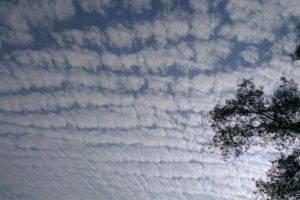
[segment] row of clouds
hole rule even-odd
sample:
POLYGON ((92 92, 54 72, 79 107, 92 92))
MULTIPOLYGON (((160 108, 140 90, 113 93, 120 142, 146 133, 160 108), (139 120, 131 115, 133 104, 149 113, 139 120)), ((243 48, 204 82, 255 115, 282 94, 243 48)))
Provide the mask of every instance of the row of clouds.
POLYGON ((162 11, 149 20, 143 19, 125 23, 111 20, 106 26, 86 25, 68 28, 56 28, 58 22, 68 25, 79 15, 95 14, 108 22, 113 9, 119 6, 133 16, 140 16, 155 9, 152 1, 126 1, 122 4, 106 1, 85 1, 22 1, 18 3, 0 2, 2 33, 0 40, 2 49, 7 49, 1 58, 0 73, 0 170, 0 198, 5 199, 251 199, 254 186, 253 178, 262 177, 269 164, 262 158, 269 153, 254 149, 234 162, 225 163, 218 154, 213 154, 207 145, 213 134, 207 125, 207 112, 215 105, 230 97, 241 79, 255 77, 256 82, 266 86, 266 90, 269 94, 282 75, 299 80, 299 63, 290 61, 284 54, 291 52, 295 47, 295 35, 290 33, 282 37, 279 33, 281 28, 293 29, 287 22, 291 18, 299 16, 299 4, 295 1, 230 1, 226 2, 190 1, 189 10, 177 7, 170 1, 160 1, 162 11), (237 57, 251 64, 251 68, 241 67, 227 71, 222 70, 222 62, 233 54, 238 45, 244 45, 237 57), (36 48, 34 30, 43 28, 52 40, 45 41, 45 47, 36 48), (272 56, 267 60, 262 60, 259 51, 265 41, 270 43, 268 51, 272 56), (190 77, 188 72, 195 72, 190 77))
MULTIPOLYGON (((183 68, 190 68, 210 69, 229 56, 234 46, 234 40, 251 45, 241 53, 241 57, 250 64, 256 64, 259 60, 259 56, 255 54, 256 46, 261 44, 265 41, 274 42, 277 38, 276 33, 283 27, 293 29, 291 25, 286 24, 288 20, 299 15, 297 1, 271 1, 267 3, 242 1, 229 1, 224 8, 226 15, 220 15, 220 6, 205 1, 193 2, 188 6, 192 9, 192 13, 180 8, 173 10, 167 9, 151 21, 139 21, 129 24, 113 23, 100 29, 94 26, 89 26, 84 29, 63 30, 58 32, 52 30, 55 22, 68 20, 76 14, 75 4, 79 4, 82 10, 88 13, 95 12, 105 16, 105 10, 115 4, 109 1, 104 1, 100 3, 96 1, 82 1, 78 2, 66 1, 52 1, 50 5, 45 1, 34 4, 25 1, 17 5, 10 3, 2 2, 3 16, 3 28, 2 44, 28 44, 34 41, 34 36, 30 33, 38 27, 46 26, 58 46, 63 49, 68 48, 75 49, 75 52, 56 52, 74 59, 78 56, 78 60, 86 60, 78 65, 95 66, 101 63, 113 68, 118 67, 127 68, 131 66, 143 64, 150 68, 157 68, 167 66, 178 65, 183 68), (107 47, 120 49, 124 48, 131 49, 135 52, 120 56, 114 52, 106 51, 107 47), (79 49, 95 46, 100 48, 105 53, 97 53, 86 51, 78 53, 79 49), (186 41, 186 37, 193 37, 196 41, 191 44, 186 41), (151 46, 144 44, 151 39, 155 41, 151 46), (140 51, 135 50, 138 45, 145 47, 140 51), (159 55, 163 55, 161 59, 154 59, 159 55), (81 54, 89 58, 81 58, 81 54), (228 14, 228 19, 224 19, 228 14)), ((139 3, 130 1, 123 4, 125 10, 128 6, 138 13, 145 9, 151 9, 151 1, 139 3)), ((42 57, 60 57, 49 50, 42 57)), ((26 52, 29 57, 34 56, 36 52, 26 52)), ((59 66, 64 59, 57 58, 59 66)), ((162 2, 163 5, 169 5, 171 2, 162 2)), ((274 47, 273 53, 281 47, 274 47)), ((290 52, 296 47, 290 46, 290 52)))

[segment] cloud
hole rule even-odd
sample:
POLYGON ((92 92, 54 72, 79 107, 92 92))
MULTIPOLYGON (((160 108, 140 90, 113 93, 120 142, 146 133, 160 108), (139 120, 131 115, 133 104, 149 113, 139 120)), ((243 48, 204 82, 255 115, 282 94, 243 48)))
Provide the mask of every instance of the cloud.
POLYGON ((132 48, 133 44, 141 41, 144 46, 147 39, 148 40, 153 37, 154 37, 156 44, 160 47, 167 45, 168 41, 166 40, 172 40, 176 41, 182 39, 180 38, 186 37, 189 33, 189 25, 188 18, 179 15, 184 15, 180 11, 176 11, 178 12, 163 15, 157 18, 152 22, 138 22, 134 24, 131 24, 131 27, 127 27, 123 25, 119 24, 113 25, 108 27, 105 32, 107 36, 107 42, 110 46, 120 48, 132 48))
MULTIPOLYGON (((287 36, 282 37, 272 45, 271 51, 272 51, 274 57, 278 56, 279 55, 286 55, 284 56, 294 53, 296 49, 296 42, 294 41, 297 41, 296 34, 293 32, 290 33, 286 35, 287 36)), ((294 30, 297 27, 293 27, 294 30)))
POLYGON ((281 15, 286 18, 294 17, 298 17, 300 15, 300 11, 299 10, 300 6, 298 2, 295 0, 288 0, 286 1, 278 1, 279 5, 281 5, 284 11, 281 15))
POLYGON ((37 66, 41 67, 44 66, 52 68, 66 68, 66 65, 70 65, 74 68, 94 69, 98 66, 100 62, 98 53, 93 51, 85 50, 68 50, 60 49, 62 50, 49 49, 45 49, 41 51, 30 50, 24 51, 13 51, 12 58, 14 62, 20 65, 27 66, 37 66))
POLYGON ((135 37, 134 33, 128 28, 125 28, 125 27, 121 25, 117 25, 116 27, 108 27, 106 31, 107 36, 108 36, 109 43, 112 47, 113 46, 120 48, 124 47, 131 48, 132 45, 134 41, 135 37))
POLYGON ((32 35, 27 32, 19 31, 12 31, 5 29, 4 29, 2 33, 2 35, 0 39, 0 49, 3 44, 12 45, 22 45, 27 46, 25 45, 30 45, 33 41, 32 35))
POLYGON ((201 74, 191 79, 187 77, 184 77, 176 80, 176 84, 174 86, 174 90, 177 92, 184 93, 191 90, 196 94, 200 94, 203 93, 208 94, 210 93, 212 88, 213 88, 215 76, 210 76, 201 74))
POLYGON ((206 42, 201 42, 195 43, 194 50, 196 54, 196 64, 197 62, 199 68, 203 69, 207 69, 212 68, 222 59, 224 59, 231 53, 232 45, 231 43, 225 40, 220 39, 218 40, 206 42))
POLYGON ((152 7, 151 0, 127 0, 124 2, 125 8, 126 9, 128 7, 135 12, 142 14, 143 10, 150 10, 152 7))
POLYGON ((187 19, 182 19, 174 17, 170 17, 163 20, 156 20, 153 25, 154 25, 153 29, 155 37, 160 38, 169 38, 174 40, 178 40, 178 39, 183 37, 187 35, 189 30, 189 27, 185 20, 187 19))
POLYGON ((212 36, 214 32, 216 27, 220 25, 220 19, 218 15, 214 13, 210 13, 208 10, 209 6, 207 1, 191 1, 191 6, 195 11, 193 15, 191 25, 191 29, 190 33, 198 39, 202 39, 207 40, 212 36))
POLYGON ((41 1, 32 3, 31 1, 22 1, 17 4, 5 1, 1 1, 0 7, 2 27, 1 28, 4 33, 6 37, 1 37, 2 43, 10 45, 18 45, 16 44, 26 45, 31 44, 33 40, 29 30, 40 26, 43 27, 49 27, 57 20, 59 21, 68 19, 75 14, 75 9, 72 0, 66 0, 60 1, 56 0, 51 2, 45 1, 41 1))
MULTIPOLYGON (((51 72, 48 72, 43 70, 39 70, 35 68, 23 68, 19 68, 15 67, 12 72, 11 72, 0 74, 1 78, 1 80, 0 89, 1 93, 13 93, 18 91, 34 89, 35 88, 55 88, 61 85, 61 84, 64 80, 64 75, 51 72)), ((10 66, 14 65, 12 64, 12 62, 10 66)))
POLYGON ((114 4, 111 0, 105 0, 100 2, 96 0, 83 0, 79 2, 81 3, 80 4, 82 9, 87 12, 97 12, 101 14, 105 14, 105 9, 108 8, 114 4))
POLYGON ((225 40, 220 40, 208 42, 203 42, 197 41, 191 48, 186 42, 182 42, 177 45, 158 49, 149 47, 142 50, 136 53, 123 55, 119 56, 113 53, 108 52, 103 54, 103 64, 104 64, 112 68, 125 68, 127 69, 135 65, 139 66, 143 65, 148 68, 155 70, 162 69, 165 71, 168 67, 175 65, 179 66, 179 68, 185 72, 189 69, 196 68, 203 69, 212 69, 216 64, 216 63, 230 55, 232 47, 231 43, 225 40))
POLYGON ((241 54, 241 55, 245 61, 251 64, 254 64, 258 62, 259 60, 259 55, 258 48, 252 46, 248 46, 241 54))
POLYGON ((119 4, 121 4, 122 8, 127 10, 128 11, 132 11, 133 13, 137 13, 141 14, 144 10, 150 10, 152 7, 151 0, 140 0, 142 1, 134 0, 127 0, 122 2, 116 2, 109 0, 105 0, 100 2, 96 0, 84 0, 79 2, 81 6, 82 9, 86 12, 96 12, 105 16, 107 13, 107 9, 109 9, 118 5, 119 4))
POLYGON ((238 41, 243 42, 257 44, 261 43, 265 40, 271 42, 275 41, 275 35, 277 30, 281 28, 285 24, 285 20, 293 17, 298 15, 296 9, 300 5, 293 0, 283 2, 274 0, 266 2, 254 1, 249 2, 247 1, 229 1, 226 6, 226 10, 228 13, 232 21, 232 25, 226 25, 221 28, 220 34, 225 37, 232 38, 236 37, 238 41))
POLYGON ((177 47, 172 46, 164 49, 165 48, 156 49, 151 47, 143 49, 135 53, 129 54, 118 55, 110 52, 104 52, 102 57, 102 61, 104 65, 108 66, 113 69, 128 69, 133 66, 144 66, 142 70, 148 69, 152 69, 156 71, 159 69, 163 69, 164 71, 169 67, 173 65, 178 65, 187 68, 191 67, 193 62, 189 60, 193 55, 192 49, 188 45, 183 42, 177 47))
POLYGON ((61 32, 56 32, 52 33, 53 36, 56 41, 57 44, 62 47, 69 47, 74 48, 92 46, 101 46, 102 44, 102 34, 99 29, 99 28, 91 26, 83 30, 79 29, 65 30, 61 32))
POLYGON ((197 16, 197 15, 193 17, 191 33, 194 36, 199 39, 205 39, 205 40, 209 39, 212 35, 215 29, 219 24, 219 19, 213 16, 209 16, 201 15, 197 16))

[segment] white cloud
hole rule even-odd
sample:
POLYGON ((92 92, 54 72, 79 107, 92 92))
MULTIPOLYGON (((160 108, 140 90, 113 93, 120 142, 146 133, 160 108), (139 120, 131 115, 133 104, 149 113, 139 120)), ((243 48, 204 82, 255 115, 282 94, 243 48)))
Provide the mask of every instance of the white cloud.
POLYGON ((1 19, 0 20, 4 26, 1 28, 4 33, 0 40, 3 43, 10 45, 15 45, 19 44, 23 45, 27 45, 31 44, 33 40, 30 32, 31 28, 40 26, 43 27, 51 27, 51 26, 55 20, 64 20, 69 18, 75 14, 75 9, 72 0, 39 1, 33 2, 24 0, 26 1, 21 1, 17 4, 12 3, 7 1, 2 1, 0 4, 1 19))
POLYGON ((142 49, 142 50, 136 53, 119 55, 109 52, 104 52, 102 58, 102 63, 108 66, 113 69, 128 69, 132 66, 143 66, 142 70, 148 69, 152 69, 156 71, 159 69, 167 70, 165 69, 173 65, 179 65, 184 71, 189 68, 195 63, 190 60, 193 55, 193 50, 184 42, 178 44, 178 46, 172 46, 165 48, 153 48, 151 47, 142 49))
POLYGON ((191 1, 190 4, 192 8, 197 12, 195 13, 207 13, 208 9, 208 1, 206 0, 203 0, 199 1, 191 1))
POLYGON ((197 15, 193 17, 191 34, 193 34, 196 38, 201 39, 205 39, 205 40, 209 39, 215 29, 219 24, 219 19, 213 16, 209 16, 201 15, 197 16, 197 15))
POLYGON ((80 3, 82 9, 86 12, 97 12, 101 14, 106 14, 106 13, 105 9, 108 8, 114 4, 111 0, 104 0, 100 1, 94 0, 81 0, 80 3))
POLYGON ((54 20, 63 20, 69 18, 75 14, 75 9, 71 0, 66 0, 60 1, 56 0, 54 1, 41 1, 33 3, 29 1, 21 1, 17 5, 7 2, 2 2, 2 9, 4 17, 3 22, 9 27, 14 30, 20 30, 27 31, 30 27, 40 25, 44 26, 48 26, 54 20))
POLYGON ((299 17, 300 15, 300 6, 298 1, 296 0, 287 0, 285 1, 278 1, 278 4, 282 6, 284 11, 284 12, 281 13, 282 16, 286 18, 293 17, 299 17))
POLYGON ((188 35, 189 33, 189 23, 188 18, 180 17, 180 12, 179 14, 175 13, 170 13, 170 15, 162 16, 156 19, 151 23, 147 22, 137 23, 132 25, 132 27, 126 27, 122 25, 118 24, 107 28, 106 32, 108 39, 108 43, 113 46, 120 48, 124 47, 131 48, 134 42, 138 40, 142 42, 153 37, 154 37, 159 47, 163 47, 167 44, 167 40, 178 40, 188 35))
POLYGON ((0 108, 5 111, 21 112, 36 111, 49 111, 68 108, 76 104, 77 105, 82 108, 85 108, 92 105, 96 107, 103 106, 129 106, 133 104, 133 95, 123 95, 121 99, 118 94, 110 93, 108 92, 104 94, 100 93, 96 93, 89 89, 83 90, 75 90, 67 92, 61 90, 53 93, 52 94, 34 93, 30 95, 19 95, 3 97, 0 100, 1 104, 0 108))
POLYGON ((77 29, 72 29, 70 30, 68 29, 61 32, 56 32, 52 33, 53 36, 58 44, 63 47, 68 46, 74 47, 76 48, 81 47, 85 47, 88 45, 97 46, 101 46, 102 44, 102 34, 99 29, 99 28, 91 26, 83 30, 77 29))
POLYGON ((258 62, 259 60, 259 52, 258 48, 252 46, 248 46, 244 51, 242 51, 241 55, 245 61, 247 61, 249 63, 254 64, 258 62))
POLYGON ((32 35, 25 31, 13 31, 5 29, 4 29, 1 36, 0 41, 0 49, 3 44, 12 45, 28 45, 32 43, 33 41, 32 35))
POLYGON ((83 50, 64 50, 46 49, 42 51, 29 50, 25 51, 17 51, 13 52, 12 58, 14 62, 20 65, 27 66, 44 66, 52 68, 65 68, 67 64, 74 68, 93 69, 97 68, 100 63, 100 58, 99 54, 93 51, 83 50))
POLYGON ((135 33, 139 39, 141 39, 143 41, 149 38, 153 35, 153 28, 152 24, 146 21, 147 22, 137 23, 136 23, 134 27, 135 33))
POLYGON ((194 10, 197 11, 193 14, 191 24, 191 31, 190 33, 196 37, 198 39, 203 39, 208 40, 213 33, 215 29, 219 24, 220 22, 220 17, 215 14, 209 13, 208 8, 208 2, 206 1, 190 1, 191 5, 194 10))
POLYGON ((275 38, 275 34, 270 31, 265 31, 256 27, 256 25, 250 25, 243 22, 244 23, 236 23, 233 25, 224 25, 221 29, 220 34, 226 38, 230 39, 235 38, 240 42, 243 42, 255 44, 259 44, 265 40, 273 41, 275 38))
MULTIPOLYGON (((282 37, 272 45, 271 51, 272 51, 274 57, 276 57, 279 55, 284 55, 286 56, 295 52, 296 48, 296 43, 297 39, 296 38, 296 34, 294 33, 290 33, 283 37, 282 37)), ((294 29, 296 28, 294 27, 293 27, 294 29)))
POLYGON ((249 2, 251 1, 229 1, 227 5, 226 3, 226 9, 232 20, 237 20, 241 21, 244 20, 252 13, 256 14, 256 12, 260 10, 262 4, 258 1, 254 0, 256 1, 249 2))
POLYGON ((197 76, 192 78, 192 79, 186 77, 180 78, 179 78, 176 80, 176 84, 174 86, 175 91, 178 92, 189 93, 187 92, 191 91, 196 94, 201 94, 205 93, 206 94, 210 93, 212 88, 214 84, 214 76, 210 76, 201 74, 197 76))
POLYGON ((196 54, 196 60, 197 66, 201 69, 209 69, 214 67, 217 63, 219 61, 226 58, 231 52, 232 47, 233 47, 232 43, 229 42, 225 40, 220 39, 218 40, 211 41, 205 42, 196 42, 193 48, 196 54))
POLYGON ((58 87, 62 83, 64 79, 64 75, 62 74, 55 73, 51 72, 46 72, 43 70, 36 70, 38 69, 27 67, 29 68, 14 68, 12 74, 8 73, 6 74, 0 74, 1 77, 0 82, 1 82, 0 87, 0 91, 4 93, 12 92, 24 89, 37 88, 58 87))
POLYGON ((143 11, 143 10, 147 9, 145 10, 150 10, 152 8, 151 1, 152 0, 125 0, 124 4, 126 9, 126 7, 128 7, 132 9, 133 11, 141 14, 143 11))
POLYGON ((163 21, 157 20, 154 24, 154 28, 153 26, 154 33, 156 37, 160 38, 160 36, 165 37, 176 40, 183 37, 187 35, 189 30, 189 27, 185 18, 185 20, 174 18, 170 18, 172 19, 161 20, 163 21), (162 22, 162 24, 159 23, 162 22))
POLYGON ((119 25, 114 26, 116 27, 108 27, 106 31, 106 33, 108 37, 108 41, 110 44, 111 45, 120 48, 124 47, 131 48, 132 45, 134 41, 135 37, 134 33, 128 28, 123 27, 125 26, 119 25))
POLYGON ((227 92, 231 90, 231 91, 235 89, 238 83, 237 80, 238 74, 236 73, 217 73, 215 76, 214 88, 214 92, 219 93, 223 93, 227 91, 227 92))
POLYGON ((259 1, 229 1, 226 6, 226 9, 233 23, 232 25, 226 25, 222 27, 220 34, 225 37, 230 37, 228 38, 236 37, 238 41, 256 44, 258 44, 266 40, 271 42, 274 41, 276 31, 283 26, 285 22, 284 20, 288 20, 288 18, 299 15, 296 10, 299 10, 299 3, 293 0, 289 1, 279 1, 276 0, 272 1, 263 2, 259 1))
MULTIPOLYGON (((117 2, 109 0, 100 1, 94 0, 84 0, 80 1, 81 8, 86 12, 96 12, 106 16, 107 13, 107 9, 108 9, 117 5, 117 2)), ((132 12, 141 14, 145 9, 148 10, 152 9, 151 0, 125 0, 127 1, 118 2, 121 3, 122 7, 127 10, 130 9, 132 12)))

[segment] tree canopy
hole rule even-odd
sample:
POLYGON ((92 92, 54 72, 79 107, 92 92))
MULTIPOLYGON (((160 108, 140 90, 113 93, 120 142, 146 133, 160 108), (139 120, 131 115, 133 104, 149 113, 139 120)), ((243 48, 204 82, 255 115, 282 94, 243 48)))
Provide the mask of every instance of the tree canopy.
POLYGON ((265 195, 267 199, 274 200, 300 200, 300 159, 299 161, 300 155, 300 150, 296 148, 290 155, 286 156, 282 154, 279 159, 272 162, 272 167, 267 173, 267 181, 260 180, 256 182, 256 186, 258 190, 257 193, 262 195, 265 195))
POLYGON ((297 84, 292 80, 288 80, 282 76, 281 83, 272 96, 268 97, 264 94, 263 87, 256 87, 251 80, 244 80, 238 87, 235 98, 226 101, 224 106, 217 105, 209 114, 211 126, 216 133, 212 141, 212 145, 219 148, 225 157, 226 156, 231 153, 231 150, 238 152, 245 150, 250 146, 258 143, 258 139, 262 139, 264 142, 273 143, 280 147, 288 146, 289 142, 294 142, 297 137, 299 137, 300 127, 299 117, 300 101, 299 91, 297 89, 297 84))
MULTIPOLYGON (((300 45, 298 42, 298 45, 297 45, 295 50, 294 51, 292 55, 291 53, 291 58, 295 61, 296 60, 300 60, 300 45)), ((296 27, 298 32, 300 31, 300 25, 299 23, 296 27)), ((300 38, 300 34, 296 35, 299 37, 297 38, 300 38)))
POLYGON ((214 130, 215 134, 212 140, 212 146, 220 149, 224 157, 227 158, 233 154, 238 155, 243 151, 246 151, 251 145, 266 144, 273 144, 280 149, 285 148, 292 148, 294 149, 290 155, 286 156, 282 154, 281 158, 273 162, 272 168, 268 172, 266 182, 262 181, 256 181, 258 191, 267 196, 266 199, 299 199, 300 191, 300 186, 299 182, 300 176, 299 158, 300 122, 300 94, 298 90, 297 85, 293 80, 288 80, 282 76, 280 84, 270 97, 265 94, 262 86, 256 87, 251 79, 244 80, 238 87, 237 91, 233 99, 226 100, 225 105, 217 105, 209 112, 210 124, 214 130))
POLYGON ((291 55, 291 56, 293 60, 300 60, 300 45, 297 45, 295 52, 291 55))

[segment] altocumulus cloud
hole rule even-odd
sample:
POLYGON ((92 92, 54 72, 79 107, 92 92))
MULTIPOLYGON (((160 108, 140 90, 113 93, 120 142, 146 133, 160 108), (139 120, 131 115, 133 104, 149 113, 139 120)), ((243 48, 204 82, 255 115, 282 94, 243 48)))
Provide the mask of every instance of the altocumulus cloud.
POLYGON ((89 0, 23 1, 1 1, 0 6, 0 52, 0 195, 1 199, 174 199, 252 199, 254 187, 253 179, 262 177, 269 165, 265 157, 272 157, 270 150, 253 149, 233 161, 225 162, 207 147, 213 133, 207 124, 207 112, 216 104, 231 96, 241 79, 254 77, 256 82, 266 86, 266 92, 272 91, 272 87, 282 75, 300 81, 300 67, 298 62, 292 62, 288 56, 295 49, 296 37, 294 25, 300 17, 300 4, 298 0, 243 1, 195 1, 149 0, 103 1, 89 0))

